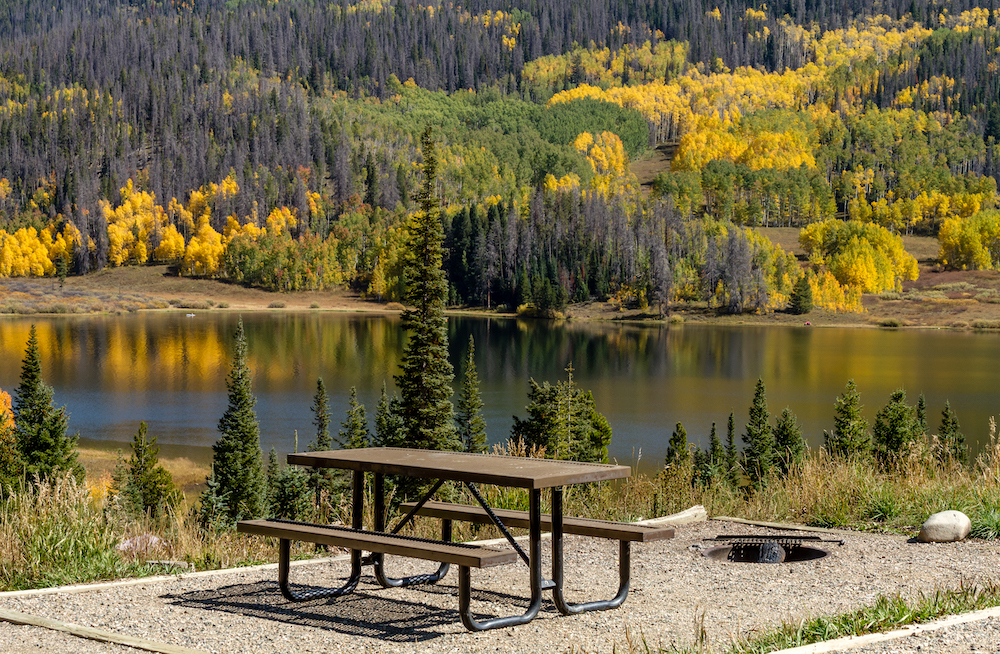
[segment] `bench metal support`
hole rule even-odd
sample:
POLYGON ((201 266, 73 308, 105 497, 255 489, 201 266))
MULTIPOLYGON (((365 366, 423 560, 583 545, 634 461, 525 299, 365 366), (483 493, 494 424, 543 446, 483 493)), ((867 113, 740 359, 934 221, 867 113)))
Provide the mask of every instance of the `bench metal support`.
POLYGON ((630 541, 620 540, 619 569, 619 588, 616 596, 609 600, 594 601, 576 604, 566 602, 563 596, 564 578, 563 518, 563 497, 562 488, 552 488, 552 549, 553 601, 559 611, 565 615, 571 615, 589 611, 613 609, 621 605, 628 595, 630 582, 630 541))
POLYGON ((529 529, 530 535, 529 558, 531 600, 525 613, 520 615, 501 617, 479 621, 473 617, 471 609, 471 572, 468 566, 459 566, 459 612, 463 624, 469 631, 481 631, 524 624, 535 618, 541 607, 544 580, 541 567, 541 550, 540 491, 532 488, 529 493, 530 511, 530 522, 529 529))
MULTIPOLYGON (((306 591, 296 592, 292 591, 289 584, 290 554, 290 541, 286 539, 279 539, 279 563, 278 578, 280 591, 285 598, 290 601, 303 601, 331 597, 338 597, 352 592, 360 581, 362 569, 361 551, 351 550, 351 573, 346 583, 338 588, 314 588, 306 591)), ((356 471, 353 476, 352 491, 352 528, 361 529, 363 525, 363 516, 362 512, 364 487, 364 472, 356 471)))
MULTIPOLYGON (((450 569, 450 563, 441 562, 436 572, 421 574, 400 578, 389 577, 385 573, 384 553, 372 553, 370 558, 373 565, 373 573, 376 580, 382 587, 403 587, 412 585, 428 583, 432 584, 443 579, 450 569)), ((384 475, 380 473, 374 473, 374 531, 385 531, 385 500, 384 475)), ((439 480, 407 515, 395 525, 391 532, 395 534, 408 522, 412 519, 419 509, 443 484, 443 480, 439 480)), ((446 519, 442 524, 442 540, 450 542, 452 538, 452 521, 446 519)), ((360 507, 355 511, 360 515, 360 507)))

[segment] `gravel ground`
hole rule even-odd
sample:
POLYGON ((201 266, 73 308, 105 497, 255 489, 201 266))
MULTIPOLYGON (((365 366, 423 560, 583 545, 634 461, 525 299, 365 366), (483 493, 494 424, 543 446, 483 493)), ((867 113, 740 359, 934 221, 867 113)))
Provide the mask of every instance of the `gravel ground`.
MULTIPOLYGON (((340 599, 289 604, 278 594, 275 569, 253 569, 209 576, 183 576, 166 581, 83 592, 18 597, 0 594, 0 607, 152 640, 217 653, 360 652, 627 652, 629 646, 657 648, 691 644, 701 623, 712 645, 725 645, 731 638, 789 619, 842 612, 874 600, 880 594, 904 594, 1000 577, 997 571, 1000 543, 977 541, 948 544, 917 544, 902 536, 846 534, 843 545, 829 544, 830 556, 812 561, 767 565, 718 562, 703 556, 704 540, 718 534, 775 533, 745 525, 714 521, 678 527, 675 539, 632 546, 632 585, 628 600, 617 610, 566 617, 559 614, 547 598, 538 617, 528 625, 476 634, 465 631, 457 614, 457 574, 454 570, 439 585, 400 589, 381 589, 366 575, 354 594, 340 599)), ((566 596, 570 602, 613 596, 617 585, 617 543, 566 536, 566 596)), ((850 651, 871 654, 903 652, 1000 652, 1000 621, 994 619, 850 651)), ((473 571, 474 611, 482 617, 523 613, 528 574, 521 564, 473 571)), ((0 651, 119 652, 126 648, 81 640, 40 629, 0 623, 0 651)), ((316 585, 337 585, 347 562, 301 565, 292 569, 292 580, 316 585)), ((429 566, 398 558, 389 574, 403 574, 429 566)))

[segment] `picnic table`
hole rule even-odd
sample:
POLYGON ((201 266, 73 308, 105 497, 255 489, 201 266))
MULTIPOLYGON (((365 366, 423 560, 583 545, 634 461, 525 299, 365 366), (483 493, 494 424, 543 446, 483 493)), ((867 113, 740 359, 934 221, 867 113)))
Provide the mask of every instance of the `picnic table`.
POLYGON ((289 454, 287 463, 318 468, 339 468, 353 471, 352 496, 352 524, 351 528, 283 520, 249 520, 238 523, 238 531, 279 538, 279 585, 284 596, 293 601, 342 596, 357 587, 363 565, 373 565, 375 578, 384 588, 435 582, 443 578, 452 564, 459 566, 459 609, 462 622, 469 630, 476 631, 527 623, 539 613, 543 591, 550 590, 557 609, 564 614, 615 608, 625 600, 629 590, 630 543, 673 537, 673 529, 600 520, 567 518, 563 515, 563 486, 627 478, 632 473, 628 466, 458 452, 396 448, 365 448, 289 454), (620 540, 618 593, 612 598, 573 605, 563 598, 563 537, 564 532, 620 540), (477 620, 471 610, 471 567, 481 568, 515 562, 520 557, 530 570, 530 603, 524 614, 477 620), (351 549, 351 575, 342 587, 295 592, 288 583, 291 540, 301 540, 351 549), (437 480, 421 500, 401 505, 407 512, 392 529, 385 526, 385 475, 397 475, 437 480), (450 542, 453 519, 495 525, 510 543, 513 549, 450 542), (493 510, 475 487, 479 484, 523 488, 529 490, 529 511, 493 510), (439 562, 436 572, 397 579, 386 575, 385 554, 406 556, 439 562), (442 519, 441 541, 402 536, 398 532, 418 514, 442 519), (445 481, 461 482, 468 488, 480 506, 429 501, 445 481), (367 531, 363 526, 364 474, 373 473, 373 528, 367 531), (546 579, 542 573, 542 526, 552 530, 552 579, 546 579), (507 527, 528 528, 528 548, 526 553, 507 527), (551 515, 541 513, 541 491, 551 489, 551 515))

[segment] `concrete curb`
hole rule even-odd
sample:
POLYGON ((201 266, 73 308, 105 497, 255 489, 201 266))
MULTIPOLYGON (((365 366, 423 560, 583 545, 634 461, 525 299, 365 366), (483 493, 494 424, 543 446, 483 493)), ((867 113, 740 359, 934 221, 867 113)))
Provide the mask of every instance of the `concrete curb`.
POLYGON ((777 651, 771 654, 824 654, 837 651, 846 650, 911 636, 921 633, 935 631, 952 626, 996 617, 1000 617, 1000 607, 991 608, 944 618, 924 624, 914 625, 893 631, 859 636, 851 636, 777 651))

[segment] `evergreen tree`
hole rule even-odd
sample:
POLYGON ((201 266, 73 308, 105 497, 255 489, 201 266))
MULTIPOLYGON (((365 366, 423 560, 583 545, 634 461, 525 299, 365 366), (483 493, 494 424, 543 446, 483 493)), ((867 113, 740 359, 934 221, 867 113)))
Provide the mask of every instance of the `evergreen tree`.
POLYGON ((269 454, 266 472, 267 482, 267 513, 269 517, 278 519, 297 520, 305 517, 309 514, 311 490, 309 474, 294 466, 280 466, 274 447, 269 454))
POLYGON ((749 419, 743 435, 744 449, 744 469, 753 484, 759 486, 773 468, 775 461, 775 446, 774 435, 769 423, 770 415, 767 408, 765 386, 761 378, 757 380, 755 394, 749 413, 749 419))
POLYGON ((793 465, 801 462, 806 449, 806 444, 800 427, 797 423, 795 415, 786 407, 780 415, 774 428, 774 435, 777 458, 777 464, 782 475, 786 475, 793 465))
POLYGON ((905 389, 898 389, 892 393, 888 403, 877 413, 873 427, 873 448, 881 460, 885 463, 898 459, 907 452, 911 444, 917 440, 917 423, 915 409, 906 403, 905 389))
POLYGON ((229 404, 218 425, 221 436, 213 446, 213 473, 218 485, 217 498, 225 498, 227 516, 230 523, 245 518, 257 518, 262 516, 266 509, 266 481, 262 467, 259 433, 259 425, 255 411, 256 398, 252 394, 252 381, 248 360, 247 343, 242 319, 240 318, 235 336, 236 346, 231 370, 227 379, 229 404))
POLYGON ((479 392, 479 380, 475 364, 475 349, 474 338, 470 335, 462 388, 457 411, 457 429, 464 450, 468 452, 481 453, 485 452, 487 448, 486 424, 482 414, 483 403, 479 392))
POLYGON ((384 383, 381 396, 376 409, 375 424, 376 431, 373 445, 381 447, 399 447, 404 444, 405 434, 403 430, 403 422, 400 414, 399 399, 395 397, 389 397, 384 383))
POLYGON ((868 422, 862 415, 863 407, 860 403, 860 394, 853 379, 847 382, 844 393, 835 401, 834 428, 832 433, 824 431, 824 444, 830 453, 845 456, 849 456, 869 453, 871 449, 871 439, 868 429, 868 422))
POLYGON ((573 386, 571 381, 561 382, 554 386, 546 382, 540 385, 530 378, 527 411, 529 416, 523 420, 515 416, 511 436, 513 441, 523 441, 527 446, 542 447, 551 458, 596 462, 607 461, 607 448, 612 436, 611 428, 604 416, 598 412, 591 393, 573 386))
POLYGON ((942 413, 942 420, 938 435, 940 443, 942 458, 947 457, 964 464, 968 462, 968 448, 966 444, 964 435, 961 431, 957 415, 950 406, 950 402, 946 401, 945 407, 942 413))
POLYGON ((365 407, 358 402, 356 388, 352 386, 347 414, 345 421, 341 423, 341 429, 338 434, 338 443, 342 449, 356 449, 368 447, 371 439, 368 429, 365 407))
POLYGON ((219 532, 231 529, 235 524, 230 515, 228 494, 222 489, 215 473, 214 463, 206 483, 206 488, 200 495, 196 516, 199 525, 203 530, 211 532, 219 532))
POLYGON ((113 475, 112 496, 119 498, 120 505, 131 515, 147 515, 155 519, 178 503, 181 497, 169 472, 159 464, 159 451, 156 436, 147 437, 147 426, 145 422, 140 422, 139 428, 131 443, 133 453, 126 464, 119 466, 113 475))
MULTIPOLYGON (((316 427, 316 433, 314 439, 307 447, 307 451, 327 451, 332 449, 332 441, 329 431, 330 421, 329 398, 322 378, 318 378, 316 391, 311 408, 314 417, 313 423, 316 427)), ((336 471, 329 468, 312 468, 308 473, 308 484, 313 493, 315 509, 319 520, 325 518, 332 507, 333 497, 337 490, 336 471)))
POLYGON ((926 435, 928 432, 926 399, 922 392, 918 398, 916 409, 916 430, 919 435, 926 435))
POLYGON ((796 283, 793 288, 790 298, 790 312, 797 315, 801 315, 806 314, 812 311, 814 307, 814 301, 812 288, 809 282, 808 274, 804 274, 796 283))
POLYGON ((726 462, 726 453, 719 439, 715 422, 712 422, 709 443, 709 457, 712 464, 721 467, 726 462))
POLYGON ((675 428, 670 437, 668 447, 665 458, 665 467, 676 466, 682 466, 691 461, 691 453, 688 444, 687 433, 681 422, 677 422, 675 428))
POLYGON ((727 474, 727 478, 731 485, 736 486, 739 482, 738 456, 737 449, 735 442, 735 417, 732 411, 728 417, 727 428, 727 436, 725 450, 725 467, 727 474))
POLYGON ((83 467, 77 460, 76 444, 77 436, 67 436, 68 416, 64 407, 54 408, 54 390, 43 382, 36 329, 33 324, 30 329, 20 380, 13 406, 16 441, 26 476, 38 475, 43 480, 53 475, 69 472, 82 483, 85 473, 83 467))
POLYGON ((400 409, 408 446, 425 449, 456 450, 460 447, 454 426, 454 410, 451 402, 453 369, 448 357, 447 325, 444 311, 447 298, 447 283, 442 269, 443 251, 443 232, 435 190, 438 164, 429 126, 421 138, 423 158, 423 183, 417 197, 420 209, 410 226, 411 240, 406 269, 406 300, 409 307, 402 313, 402 324, 410 335, 401 362, 402 372, 395 378, 401 394, 400 409))

